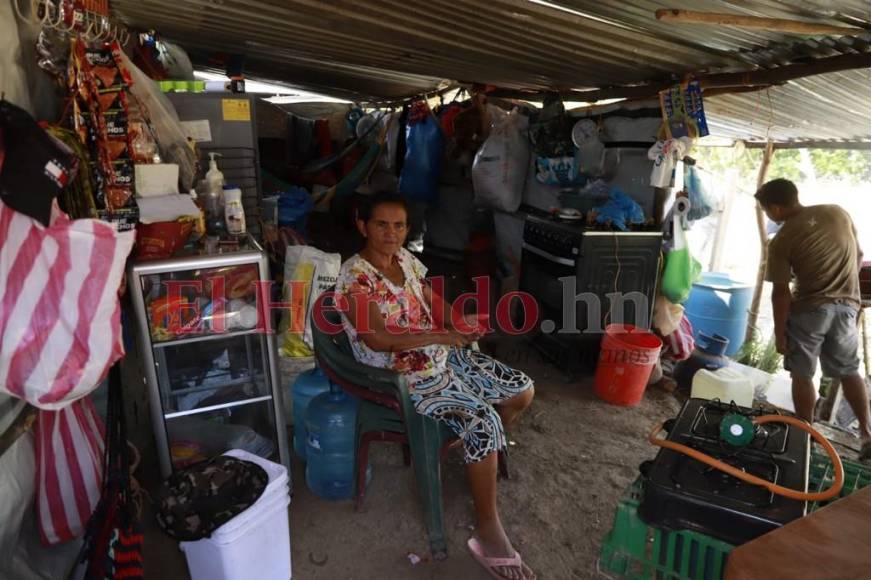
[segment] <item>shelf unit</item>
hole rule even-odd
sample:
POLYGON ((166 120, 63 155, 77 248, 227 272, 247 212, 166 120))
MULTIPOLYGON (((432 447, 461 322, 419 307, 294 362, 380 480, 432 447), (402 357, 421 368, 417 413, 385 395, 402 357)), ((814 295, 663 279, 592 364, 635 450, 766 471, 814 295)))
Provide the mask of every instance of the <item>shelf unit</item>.
POLYGON ((213 298, 208 291, 211 277, 220 276, 237 283, 224 285, 231 291, 224 306, 225 316, 236 313, 233 308, 257 308, 255 281, 269 281, 268 258, 253 238, 247 237, 237 249, 209 255, 202 252, 163 260, 133 263, 128 273, 137 326, 137 341, 144 365, 154 434, 162 476, 167 477, 176 469, 235 447, 239 447, 290 466, 274 335, 254 328, 230 328, 222 332, 213 332, 198 316, 213 298), (189 283, 181 286, 182 308, 175 312, 165 305, 170 303, 166 281, 201 283, 203 290, 189 283), (188 315, 185 324, 193 322, 195 332, 178 330, 182 325, 172 326, 171 317, 188 315))

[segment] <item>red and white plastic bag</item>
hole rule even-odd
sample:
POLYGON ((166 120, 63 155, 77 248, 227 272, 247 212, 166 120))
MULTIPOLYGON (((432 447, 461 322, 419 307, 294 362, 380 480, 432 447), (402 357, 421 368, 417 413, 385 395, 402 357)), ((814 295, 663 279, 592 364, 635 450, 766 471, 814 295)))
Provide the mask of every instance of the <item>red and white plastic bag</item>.
POLYGON ((103 465, 105 445, 105 428, 89 398, 76 400, 60 411, 40 411, 34 429, 37 464, 36 477, 36 498, 35 503, 38 525, 42 542, 47 545, 53 545, 83 536, 87 524, 100 498, 103 478, 103 465))
POLYGON ((88 394, 102 381, 111 365, 124 354, 121 338, 119 290, 127 257, 135 240, 134 231, 120 233, 109 223, 92 219, 71 220, 56 208, 52 222, 48 227, 0 202, 0 391, 25 400, 40 409, 57 410, 88 394))

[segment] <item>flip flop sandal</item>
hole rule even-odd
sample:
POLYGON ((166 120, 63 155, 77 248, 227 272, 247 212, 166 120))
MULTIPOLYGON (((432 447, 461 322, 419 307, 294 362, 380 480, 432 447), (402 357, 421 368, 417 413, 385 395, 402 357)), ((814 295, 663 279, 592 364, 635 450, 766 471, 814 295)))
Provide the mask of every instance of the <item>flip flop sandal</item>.
POLYGON ((519 553, 515 551, 514 556, 509 558, 491 557, 487 557, 484 552, 483 547, 478 540, 474 538, 470 538, 467 543, 469 549, 475 559, 490 575, 498 580, 506 580, 506 576, 498 572, 497 569, 502 568, 514 568, 519 569, 524 576, 525 580, 535 580, 535 574, 527 567, 523 563, 519 553))

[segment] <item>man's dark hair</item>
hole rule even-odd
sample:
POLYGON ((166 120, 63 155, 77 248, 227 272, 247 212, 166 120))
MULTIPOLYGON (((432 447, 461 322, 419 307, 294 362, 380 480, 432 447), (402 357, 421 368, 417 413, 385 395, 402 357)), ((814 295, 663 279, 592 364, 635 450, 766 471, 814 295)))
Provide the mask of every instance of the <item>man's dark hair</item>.
POLYGON ((798 204, 798 191, 796 186, 792 181, 782 178, 769 181, 760 188, 754 196, 762 206, 767 206, 776 205, 786 207, 791 207, 798 204))
POLYGON ((373 212, 378 206, 390 204, 400 206, 408 215, 408 209, 405 199, 398 194, 390 192, 379 192, 367 197, 362 203, 358 211, 358 218, 364 222, 368 222, 372 217, 373 212))

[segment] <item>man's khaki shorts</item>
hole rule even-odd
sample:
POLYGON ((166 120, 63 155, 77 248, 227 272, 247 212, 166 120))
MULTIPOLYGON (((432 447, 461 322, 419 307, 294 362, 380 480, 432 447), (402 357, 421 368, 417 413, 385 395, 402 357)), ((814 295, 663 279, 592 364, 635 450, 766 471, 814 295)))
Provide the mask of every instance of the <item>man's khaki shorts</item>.
POLYGON ((857 322, 858 312, 852 304, 831 303, 823 305, 812 311, 789 314, 787 329, 789 354, 784 358, 784 367, 794 376, 812 379, 816 372, 817 359, 821 362, 823 373, 826 377, 840 378, 858 374, 859 364, 858 348, 859 342, 857 322))

